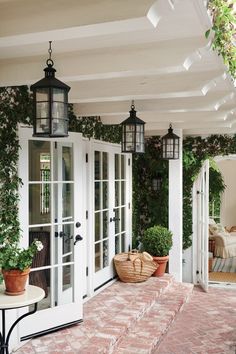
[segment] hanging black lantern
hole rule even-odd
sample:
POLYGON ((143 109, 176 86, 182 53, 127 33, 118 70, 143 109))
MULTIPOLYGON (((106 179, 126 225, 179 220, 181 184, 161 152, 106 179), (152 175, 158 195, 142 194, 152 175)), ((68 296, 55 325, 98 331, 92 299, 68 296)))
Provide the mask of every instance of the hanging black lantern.
POLYGON ((68 94, 70 87, 54 77, 56 71, 53 67, 54 63, 51 57, 52 52, 51 45, 51 40, 49 43, 49 58, 46 62, 47 66, 44 70, 45 72, 45 77, 29 87, 33 92, 34 117, 33 124, 33 136, 40 137, 68 137, 68 94))
POLYGON ((144 153, 145 151, 144 132, 144 128, 145 122, 140 119, 136 116, 135 106, 133 100, 132 103, 130 112, 130 116, 126 120, 121 123, 122 127, 122 152, 129 153, 144 153))
POLYGON ((161 142, 162 156, 163 159, 169 159, 167 160, 174 159, 179 159, 179 139, 180 139, 177 135, 173 133, 172 125, 170 124, 167 134, 161 138, 161 142))

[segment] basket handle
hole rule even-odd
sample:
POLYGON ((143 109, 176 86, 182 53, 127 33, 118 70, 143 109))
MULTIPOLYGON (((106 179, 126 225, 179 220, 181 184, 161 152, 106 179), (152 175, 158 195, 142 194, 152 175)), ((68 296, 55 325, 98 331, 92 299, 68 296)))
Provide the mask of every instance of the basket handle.
POLYGON ((140 262, 141 262, 140 272, 140 276, 141 275, 143 268, 143 260, 141 258, 137 257, 137 258, 133 260, 134 273, 135 271, 136 273, 136 265, 135 264, 137 260, 140 262))
POLYGON ((130 255, 136 254, 139 252, 136 250, 130 250, 132 251, 128 251, 127 256, 127 261, 131 261, 130 255))

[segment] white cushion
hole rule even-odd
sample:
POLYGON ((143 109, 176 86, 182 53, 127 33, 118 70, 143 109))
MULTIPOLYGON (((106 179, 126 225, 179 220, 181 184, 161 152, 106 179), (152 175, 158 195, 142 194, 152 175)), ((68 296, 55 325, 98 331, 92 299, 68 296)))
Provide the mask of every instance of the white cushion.
POLYGON ((213 219, 209 219, 209 225, 216 224, 215 220, 213 219))
POLYGON ((211 224, 209 225, 209 229, 211 233, 211 234, 216 235, 225 236, 229 236, 229 232, 226 231, 225 227, 221 224, 211 224))

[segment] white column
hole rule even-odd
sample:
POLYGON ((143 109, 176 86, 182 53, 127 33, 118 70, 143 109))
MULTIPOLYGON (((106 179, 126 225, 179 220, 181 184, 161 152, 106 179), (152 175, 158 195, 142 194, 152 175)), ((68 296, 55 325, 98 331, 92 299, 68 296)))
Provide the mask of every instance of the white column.
POLYGON ((169 228, 173 234, 173 245, 171 250, 169 254, 169 273, 173 275, 176 281, 182 282, 182 222, 182 218, 183 214, 182 209, 183 197, 182 188, 182 129, 174 129, 174 133, 180 137, 180 152, 178 160, 169 160, 169 228))

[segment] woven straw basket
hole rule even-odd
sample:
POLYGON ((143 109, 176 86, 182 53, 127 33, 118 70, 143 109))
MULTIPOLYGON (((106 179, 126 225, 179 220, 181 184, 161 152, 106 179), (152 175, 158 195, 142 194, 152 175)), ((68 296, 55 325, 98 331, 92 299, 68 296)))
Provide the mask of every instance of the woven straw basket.
POLYGON ((133 253, 129 252, 127 253, 123 253, 117 254, 114 258, 114 262, 117 273, 121 281, 126 282, 134 283, 138 282, 142 282, 148 279, 154 272, 158 266, 153 260, 152 256, 146 252, 140 253, 133 253))

